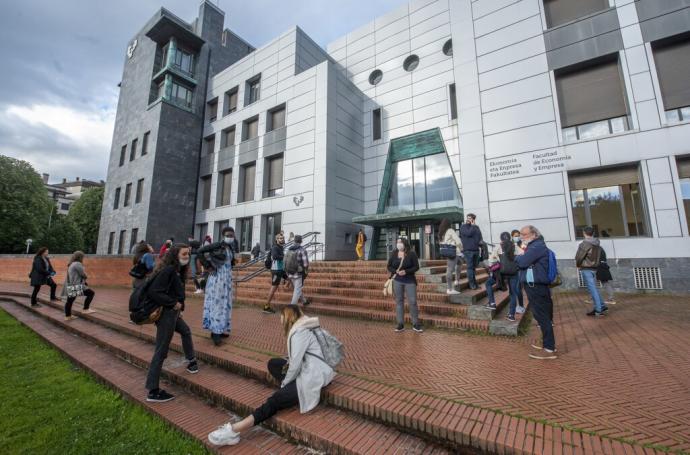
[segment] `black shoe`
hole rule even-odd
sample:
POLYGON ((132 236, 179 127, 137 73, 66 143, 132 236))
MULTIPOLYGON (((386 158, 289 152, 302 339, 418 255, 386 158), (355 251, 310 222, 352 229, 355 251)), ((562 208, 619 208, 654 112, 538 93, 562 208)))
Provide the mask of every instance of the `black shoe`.
POLYGON ((220 334, 211 333, 211 338, 215 346, 219 346, 221 344, 222 340, 222 338, 220 334))
POLYGON ((265 306, 262 311, 265 314, 275 314, 276 312, 274 309, 269 306, 265 306))
POLYGON ((165 402, 173 400, 176 397, 162 389, 156 389, 149 392, 146 399, 147 402, 165 402))
POLYGON ((199 369, 198 364, 196 360, 193 360, 189 362, 187 366, 186 371, 192 374, 195 374, 199 372, 199 369))
POLYGON ((602 309, 602 313, 606 314, 607 313, 609 312, 609 308, 606 306, 605 305, 602 309))
POLYGON ((304 299, 303 306, 305 306, 305 307, 309 305, 310 305, 311 301, 308 299, 304 299))
POLYGON ((604 313, 595 311, 596 310, 593 310, 585 314, 588 316, 590 316, 599 317, 604 316, 604 313))
POLYGON ((224 333, 220 334, 220 337, 223 338, 229 338, 230 336, 230 334, 228 333, 224 333))
POLYGON ((424 331, 421 325, 419 324, 415 325, 413 325, 413 331, 418 333, 422 333, 424 331))
POLYGON ((396 332, 400 332, 404 331, 404 325, 402 324, 400 324, 396 326, 395 331, 396 332))

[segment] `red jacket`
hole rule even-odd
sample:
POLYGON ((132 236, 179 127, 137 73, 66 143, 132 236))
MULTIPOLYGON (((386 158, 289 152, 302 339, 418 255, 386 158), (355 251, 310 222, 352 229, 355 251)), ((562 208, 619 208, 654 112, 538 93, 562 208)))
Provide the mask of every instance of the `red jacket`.
POLYGON ((169 247, 167 243, 164 243, 164 244, 161 248, 159 252, 159 257, 162 258, 165 254, 169 248, 169 247))

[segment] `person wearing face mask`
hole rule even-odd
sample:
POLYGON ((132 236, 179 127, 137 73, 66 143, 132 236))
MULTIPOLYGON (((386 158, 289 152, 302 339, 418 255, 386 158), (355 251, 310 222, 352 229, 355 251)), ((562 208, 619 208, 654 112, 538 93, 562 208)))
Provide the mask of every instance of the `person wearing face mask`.
POLYGON ((160 317, 156 323, 156 337, 154 353, 147 373, 146 386, 148 393, 146 400, 150 402, 166 402, 176 398, 158 386, 163 363, 168 353, 170 343, 175 331, 181 335, 184 354, 187 361, 187 371, 192 374, 198 373, 199 369, 194 350, 191 331, 183 319, 181 314, 184 310, 185 293, 184 282, 189 264, 190 256, 190 248, 182 243, 171 247, 156 267, 151 278, 152 282, 146 293, 146 298, 150 299, 163 309, 160 317))
POLYGON ((210 244, 199 249, 197 253, 199 259, 209 273, 205 289, 205 293, 202 324, 203 328, 210 331, 212 340, 216 346, 220 345, 222 338, 227 338, 231 329, 232 295, 232 266, 234 258, 234 252, 233 245, 235 241, 233 227, 225 227, 222 231, 222 241, 210 244))
POLYGON ((408 239, 404 238, 398 238, 396 245, 396 251, 393 251, 388 261, 387 268, 391 275, 395 277, 393 283, 393 289, 396 302, 396 315, 397 325, 395 331, 401 333, 404 329, 404 301, 406 296, 410 310, 410 314, 412 321, 412 327, 415 332, 422 333, 423 329, 419 321, 418 315, 417 298, 417 283, 415 272, 419 270, 419 262, 416 253, 412 250, 408 239))
MULTIPOLYGON (((523 298, 523 293, 522 284, 518 278, 517 283, 517 302, 516 313, 521 314, 525 313, 525 308, 523 298)), ((511 231, 511 237, 512 241, 515 246, 515 254, 520 254, 524 251, 522 241, 520 235, 520 231, 516 229, 511 231)))
POLYGON ((271 286, 266 304, 264 306, 262 311, 266 314, 273 314, 276 312, 271 306, 271 302, 281 282, 287 282, 288 278, 284 266, 284 255, 285 237, 281 230, 281 232, 275 236, 275 242, 271 248, 270 253, 271 286))

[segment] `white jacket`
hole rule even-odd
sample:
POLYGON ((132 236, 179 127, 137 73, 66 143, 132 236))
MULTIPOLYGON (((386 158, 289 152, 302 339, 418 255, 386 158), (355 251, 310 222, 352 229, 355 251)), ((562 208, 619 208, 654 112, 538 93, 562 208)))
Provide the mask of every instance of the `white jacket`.
POLYGON ((287 338, 288 344, 289 367, 281 386, 282 387, 294 380, 296 381, 301 414, 308 412, 317 406, 320 400, 321 389, 330 383, 336 375, 334 371, 327 363, 317 357, 323 358, 322 350, 315 336, 310 329, 320 327, 318 317, 301 316, 292 327, 287 338))
POLYGON ((457 233, 452 228, 448 228, 444 235, 442 243, 445 244, 452 244, 456 246, 457 255, 462 255, 462 251, 463 249, 461 240, 457 233))

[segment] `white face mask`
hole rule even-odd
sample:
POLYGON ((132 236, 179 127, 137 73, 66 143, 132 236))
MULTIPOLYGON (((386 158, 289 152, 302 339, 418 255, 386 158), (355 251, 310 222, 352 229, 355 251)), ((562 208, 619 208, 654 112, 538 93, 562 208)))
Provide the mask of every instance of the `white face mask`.
POLYGON ((223 241, 226 243, 232 243, 234 239, 234 237, 226 236, 225 236, 223 241))
POLYGON ((404 244, 400 243, 397 243, 397 247, 398 251, 404 251, 404 244))
POLYGON ((179 262, 181 266, 186 266, 190 261, 190 259, 188 258, 184 259, 180 259, 179 262))
POLYGON ((520 239, 519 237, 512 237, 512 241, 517 244, 518 242, 519 244, 520 239))

